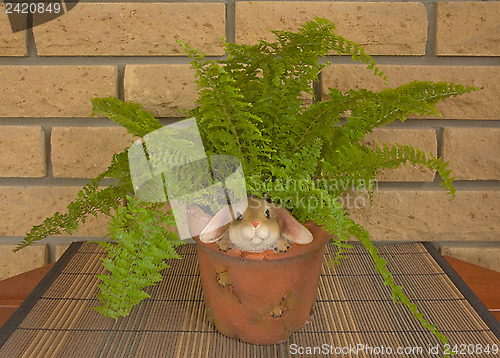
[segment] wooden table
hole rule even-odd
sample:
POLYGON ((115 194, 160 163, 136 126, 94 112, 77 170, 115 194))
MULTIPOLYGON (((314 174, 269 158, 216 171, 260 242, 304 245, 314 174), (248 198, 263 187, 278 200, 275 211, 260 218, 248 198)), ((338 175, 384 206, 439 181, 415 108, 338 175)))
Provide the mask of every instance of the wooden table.
MULTIPOLYGON (((500 273, 447 256, 443 256, 474 292, 496 318, 500 321, 500 273)), ((34 270, 0 281, 0 328, 5 323, 29 294, 50 269, 54 264, 50 264, 34 270)))
POLYGON ((54 264, 49 264, 42 267, 14 276, 0 281, 0 328, 5 323, 42 279, 54 264))
POLYGON ((500 272, 489 270, 449 256, 443 256, 478 297, 485 305, 492 314, 500 321, 500 272))
MULTIPOLYGON (((290 357, 290 347, 320 346, 326 342, 336 349, 359 343, 375 346, 394 347, 415 347, 421 351, 435 347, 439 351, 439 340, 427 330, 423 330, 417 319, 402 307, 392 302, 390 289, 384 286, 374 268, 370 255, 362 245, 356 244, 340 260, 340 265, 332 267, 325 263, 321 274, 314 319, 292 335, 288 341, 276 345, 258 346, 229 338, 217 332, 207 319, 194 245, 184 245, 178 249, 184 260, 175 260, 161 282, 146 289, 151 295, 125 318, 115 321, 104 317, 93 309, 97 305, 98 279, 95 274, 105 272, 100 260, 107 254, 97 243, 75 242, 66 252, 22 303, 0 331, 0 357, 33 357, 37 356, 58 357, 121 357, 125 356, 164 357, 166 352, 172 352, 171 357, 199 357, 202 351, 208 356, 273 357, 290 357)), ((404 287, 426 317, 439 328, 453 346, 469 342, 484 347, 500 346, 500 325, 497 319, 477 297, 466 283, 430 243, 392 243, 376 245, 398 283, 404 287)), ((497 295, 497 283, 485 288, 485 296, 497 295)), ((337 252, 335 245, 329 245, 324 256, 329 257, 337 252)), ((477 267, 476 278, 486 278, 485 271, 477 267)), ((471 266, 467 266, 465 272, 470 274, 471 266)))

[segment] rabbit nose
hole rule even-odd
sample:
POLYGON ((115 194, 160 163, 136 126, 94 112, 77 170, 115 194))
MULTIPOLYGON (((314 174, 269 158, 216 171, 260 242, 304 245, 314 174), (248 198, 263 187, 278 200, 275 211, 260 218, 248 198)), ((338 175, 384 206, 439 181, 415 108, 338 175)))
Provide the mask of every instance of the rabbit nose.
POLYGON ((259 223, 258 221, 254 221, 253 223, 252 221, 252 225, 255 227, 256 227, 260 224, 259 223))

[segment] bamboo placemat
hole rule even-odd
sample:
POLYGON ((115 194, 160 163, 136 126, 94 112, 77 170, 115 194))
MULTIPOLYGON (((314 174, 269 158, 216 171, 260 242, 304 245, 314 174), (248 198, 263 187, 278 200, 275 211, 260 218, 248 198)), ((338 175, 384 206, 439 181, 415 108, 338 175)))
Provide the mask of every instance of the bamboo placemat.
MULTIPOLYGON (((159 285, 146 289, 152 297, 140 303, 129 316, 116 321, 102 316, 91 308, 99 304, 96 297, 98 280, 94 274, 105 272, 100 259, 106 255, 103 249, 95 243, 74 243, 0 332, 0 357, 260 357, 289 357, 295 353, 300 356, 373 357, 399 356, 406 357, 439 357, 428 349, 440 343, 408 311, 404 305, 393 303, 390 291, 375 272, 373 262, 363 247, 358 244, 341 259, 341 266, 327 265, 328 257, 337 249, 332 245, 327 246, 325 262, 319 286, 318 300, 315 306, 313 320, 291 336, 289 341, 278 345, 256 346, 222 336, 207 322, 194 244, 180 247, 183 260, 173 260, 159 285), (397 354, 401 348, 404 354, 397 354)), ((404 291, 419 307, 425 318, 437 326, 449 338, 452 349, 456 343, 459 351, 464 347, 470 351, 461 357, 491 357, 493 345, 500 346, 498 322, 488 311, 431 245, 415 243, 377 245, 397 283, 404 287, 404 291), (490 354, 478 353, 478 346, 484 350, 489 345, 490 354)))

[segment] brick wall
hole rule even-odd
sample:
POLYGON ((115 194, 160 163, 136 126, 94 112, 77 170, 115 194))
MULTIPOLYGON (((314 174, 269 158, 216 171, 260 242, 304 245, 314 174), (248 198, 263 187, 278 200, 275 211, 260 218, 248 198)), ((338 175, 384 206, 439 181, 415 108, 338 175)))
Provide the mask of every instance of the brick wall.
MULTIPOLYGON (((365 140, 392 143, 412 144, 449 160, 456 173, 457 200, 449 203, 434 172, 420 168, 403 168, 382 174, 373 207, 352 211, 355 219, 369 227, 374 240, 407 241, 433 240, 447 253, 499 270, 500 242, 500 44, 500 3, 493 1, 338 2, 334 1, 242 1, 212 2, 201 0, 199 3, 150 1, 118 3, 82 1, 65 15, 32 29, 12 34, 2 2, 0 11, 0 279, 53 261, 68 242, 80 239, 92 239, 106 235, 106 220, 91 218, 75 237, 56 237, 14 255, 11 250, 30 227, 56 211, 62 211, 80 187, 109 164, 112 153, 128 145, 132 138, 106 118, 89 118, 91 97, 111 95, 141 103, 165 124, 179 118, 178 110, 191 108, 196 100, 193 72, 175 39, 181 38, 212 57, 223 56, 221 38, 251 44, 260 39, 271 39, 268 29, 293 29, 317 15, 334 20, 340 34, 363 45, 381 66, 393 86, 415 79, 452 81, 483 87, 483 91, 448 100, 440 106, 443 118, 415 118, 377 130, 365 140)), ((316 91, 325 97, 328 87, 382 89, 383 83, 348 58, 340 57, 322 75, 316 91)))

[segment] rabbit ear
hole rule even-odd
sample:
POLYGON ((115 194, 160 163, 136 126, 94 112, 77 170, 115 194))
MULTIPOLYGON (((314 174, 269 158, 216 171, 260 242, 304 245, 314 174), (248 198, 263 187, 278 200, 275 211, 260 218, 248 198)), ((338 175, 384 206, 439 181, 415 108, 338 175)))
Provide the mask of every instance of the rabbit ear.
POLYGON ((280 227, 282 237, 292 242, 299 244, 307 244, 313 241, 313 236, 311 232, 303 225, 290 214, 284 207, 272 205, 272 212, 278 220, 280 227))
POLYGON ((191 236, 195 236, 199 235, 202 230, 206 227, 212 218, 213 217, 205 213, 199 206, 195 205, 193 206, 189 206, 187 209, 188 226, 191 236))
POLYGON ((232 220, 231 214, 229 206, 225 206, 211 219, 205 227, 200 233, 199 237, 201 242, 207 243, 211 243, 217 241, 227 232, 229 224, 232 220))

